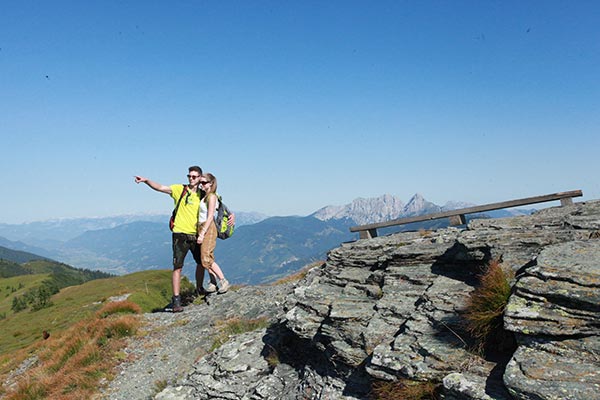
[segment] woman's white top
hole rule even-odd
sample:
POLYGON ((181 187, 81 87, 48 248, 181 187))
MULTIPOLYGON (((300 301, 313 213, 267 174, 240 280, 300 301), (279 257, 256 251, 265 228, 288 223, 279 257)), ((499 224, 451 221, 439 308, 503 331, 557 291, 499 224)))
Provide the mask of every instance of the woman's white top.
MULTIPOLYGON (((208 197, 207 197, 201 201, 200 202, 199 212, 198 217, 198 222, 200 223, 204 223, 207 219, 208 209, 208 205, 207 203, 208 197)), ((217 196, 215 206, 215 216, 217 210, 219 206, 219 201, 217 196)))

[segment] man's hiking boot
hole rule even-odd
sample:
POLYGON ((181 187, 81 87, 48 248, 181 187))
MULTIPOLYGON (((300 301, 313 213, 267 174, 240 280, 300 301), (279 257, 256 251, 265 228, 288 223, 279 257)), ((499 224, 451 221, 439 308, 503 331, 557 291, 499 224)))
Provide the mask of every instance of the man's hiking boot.
POLYGON ((172 299, 172 312, 175 313, 182 312, 184 309, 182 305, 181 304, 181 298, 178 294, 178 296, 173 296, 172 299))
POLYGON ((209 294, 217 292, 217 285, 212 282, 210 282, 206 288, 205 291, 206 294, 209 294))
POLYGON ((228 281, 224 278, 219 282, 220 287, 217 293, 219 294, 223 294, 227 292, 229 289, 230 285, 228 281))

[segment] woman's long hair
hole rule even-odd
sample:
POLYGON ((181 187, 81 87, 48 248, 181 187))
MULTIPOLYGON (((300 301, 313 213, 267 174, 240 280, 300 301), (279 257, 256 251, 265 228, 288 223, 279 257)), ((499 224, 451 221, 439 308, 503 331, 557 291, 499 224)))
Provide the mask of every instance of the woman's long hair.
POLYGON ((207 197, 206 195, 206 199, 210 193, 216 193, 217 191, 217 181, 216 177, 212 174, 211 173, 207 173, 202 176, 207 180, 207 181, 211 183, 210 189, 206 191, 207 197))

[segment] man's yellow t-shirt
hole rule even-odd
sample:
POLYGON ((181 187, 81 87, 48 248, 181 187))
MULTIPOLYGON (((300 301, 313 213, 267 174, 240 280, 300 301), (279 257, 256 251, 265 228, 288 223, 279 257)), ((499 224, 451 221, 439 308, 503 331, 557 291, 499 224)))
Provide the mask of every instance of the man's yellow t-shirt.
MULTIPOLYGON (((197 233, 198 214, 201 197, 201 191, 199 190, 195 193, 191 192, 188 187, 188 190, 183 198, 182 198, 175 218, 173 230, 174 233, 183 233, 196 235, 197 233)), ((176 206, 178 201, 182 194, 184 185, 180 184, 170 185, 171 191, 171 196, 174 201, 174 207, 176 206)))

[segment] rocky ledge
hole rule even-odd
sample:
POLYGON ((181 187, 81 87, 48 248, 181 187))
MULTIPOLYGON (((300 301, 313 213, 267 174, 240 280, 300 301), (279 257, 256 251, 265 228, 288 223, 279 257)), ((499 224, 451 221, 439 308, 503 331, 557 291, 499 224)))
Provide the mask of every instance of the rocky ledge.
MULTIPOLYGON (((326 263, 311 270, 302 281, 285 288, 263 287, 261 298, 274 298, 268 313, 272 322, 269 327, 234 337, 214 351, 198 357, 177 380, 154 396, 161 399, 368 399, 373 382, 402 380, 430 381, 440 385, 440 397, 444 399, 600 399, 600 201, 593 201, 570 206, 545 209, 530 216, 474 220, 464 229, 451 228, 430 232, 408 232, 343 244, 329 253, 326 263), (504 317, 504 328, 510 333, 503 345, 483 357, 474 351, 464 329, 462 314, 469 294, 477 284, 477 276, 492 259, 515 271, 512 293, 504 317)), ((256 303, 250 292, 229 293, 229 314, 244 313, 246 305, 256 303), (244 301, 234 301, 235 296, 246 296, 244 301)), ((198 312, 213 313, 209 307, 198 312)), ((168 336, 163 345, 170 346, 168 336)))

